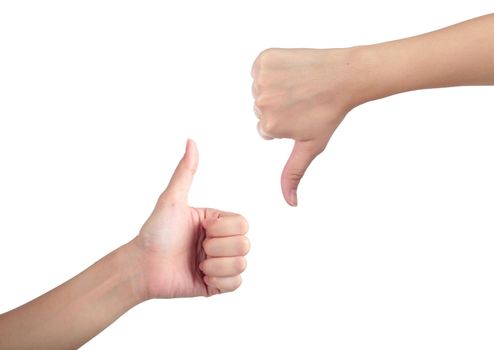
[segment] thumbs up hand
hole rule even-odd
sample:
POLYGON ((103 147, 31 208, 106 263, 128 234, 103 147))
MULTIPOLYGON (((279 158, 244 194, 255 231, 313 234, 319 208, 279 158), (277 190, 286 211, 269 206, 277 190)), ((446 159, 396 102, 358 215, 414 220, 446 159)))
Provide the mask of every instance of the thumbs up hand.
POLYGON ((255 61, 252 70, 253 81, 252 92, 255 99, 254 111, 259 119, 258 130, 261 136, 266 139, 279 138, 290 138, 295 140, 293 150, 282 173, 281 182, 282 192, 287 203, 293 206, 297 206, 297 187, 306 170, 315 157, 323 151, 333 133, 348 112, 357 105, 363 102, 360 98, 361 93, 358 87, 358 71, 353 64, 349 49, 339 49, 319 50, 315 49, 269 49, 262 52, 255 61))
POLYGON ((235 290, 241 283, 240 275, 246 267, 245 256, 249 249, 249 242, 245 235, 248 229, 247 221, 240 215, 212 209, 188 207, 187 197, 198 162, 198 153, 194 141, 188 140, 185 154, 175 170, 167 188, 160 197, 153 212, 142 228, 139 234, 131 243, 136 247, 144 273, 142 277, 148 294, 146 298, 161 298, 207 296, 235 290))

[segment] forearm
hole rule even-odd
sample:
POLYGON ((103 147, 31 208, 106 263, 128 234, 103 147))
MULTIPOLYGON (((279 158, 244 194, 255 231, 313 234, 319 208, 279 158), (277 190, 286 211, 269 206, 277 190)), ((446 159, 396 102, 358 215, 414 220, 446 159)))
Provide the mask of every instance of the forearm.
POLYGON ((0 316, 0 349, 73 349, 79 347, 104 329, 129 309, 147 298, 144 289, 143 276, 139 258, 132 250, 131 244, 127 244, 109 254, 80 274, 55 289, 24 305, 0 316))
POLYGON ((470 85, 494 85, 494 13, 464 22, 429 33, 409 38, 373 45, 357 47, 352 49, 355 53, 357 79, 359 88, 360 102, 364 102, 403 92, 421 89, 470 85))

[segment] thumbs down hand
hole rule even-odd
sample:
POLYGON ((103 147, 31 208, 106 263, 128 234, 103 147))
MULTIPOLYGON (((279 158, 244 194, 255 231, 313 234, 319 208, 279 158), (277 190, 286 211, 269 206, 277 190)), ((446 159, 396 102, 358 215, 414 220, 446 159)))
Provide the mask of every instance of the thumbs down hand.
POLYGON ((348 49, 338 49, 319 50, 315 49, 269 49, 262 52, 256 59, 252 68, 253 83, 252 92, 255 99, 254 111, 259 119, 257 128, 261 136, 266 139, 281 138, 292 138, 295 143, 281 176, 282 192, 287 203, 293 206, 297 206, 297 189, 300 181, 309 165, 325 148, 331 136, 345 116, 352 108, 361 103, 355 78, 359 71, 354 67, 348 49))

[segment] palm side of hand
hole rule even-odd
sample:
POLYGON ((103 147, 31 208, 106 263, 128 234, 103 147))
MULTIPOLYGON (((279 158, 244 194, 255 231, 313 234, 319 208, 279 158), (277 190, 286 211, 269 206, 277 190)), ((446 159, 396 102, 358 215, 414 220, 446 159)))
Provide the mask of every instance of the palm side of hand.
POLYGON ((150 217, 143 226, 140 233, 141 246, 145 253, 145 259, 149 292, 152 297, 176 297, 181 296, 185 297, 205 295, 211 294, 203 280, 203 275, 198 266, 206 258, 201 245, 206 234, 201 226, 201 219, 202 211, 178 204, 172 206, 167 203, 161 203, 161 197, 157 206, 150 217))
POLYGON ((166 190, 160 197, 152 213, 141 229, 135 240, 142 254, 147 287, 150 298, 161 298, 207 296, 236 289, 241 284, 240 274, 245 267, 244 255, 248 252, 248 241, 244 235, 247 230, 246 222, 240 215, 227 213, 212 209, 192 208, 187 203, 187 196, 197 165, 197 151, 193 142, 189 141, 184 157, 178 166, 166 190), (224 237, 216 238, 216 233, 224 229, 224 222, 233 222, 238 222, 238 229, 229 227, 224 237), (212 245, 215 255, 208 256, 207 251, 212 245), (230 244, 221 244, 228 234, 230 244), (228 220, 220 220, 225 216, 229 216, 228 220))

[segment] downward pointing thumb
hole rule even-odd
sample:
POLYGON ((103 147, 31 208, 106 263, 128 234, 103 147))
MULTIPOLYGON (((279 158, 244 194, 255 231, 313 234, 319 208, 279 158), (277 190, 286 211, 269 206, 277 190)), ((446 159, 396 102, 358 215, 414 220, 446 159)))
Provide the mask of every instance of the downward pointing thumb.
POLYGON ((175 200, 183 202, 187 202, 188 193, 192 183, 194 175, 196 171, 198 163, 198 151, 195 142, 189 139, 187 141, 185 153, 183 157, 180 161, 165 191, 165 195, 174 199, 175 200))
POLYGON ((292 206, 297 206, 298 201, 297 198, 297 190, 299 183, 310 164, 318 154, 322 152, 324 146, 321 147, 312 141, 295 141, 295 143, 291 154, 283 170, 281 178, 281 184, 283 195, 287 203, 292 206))

